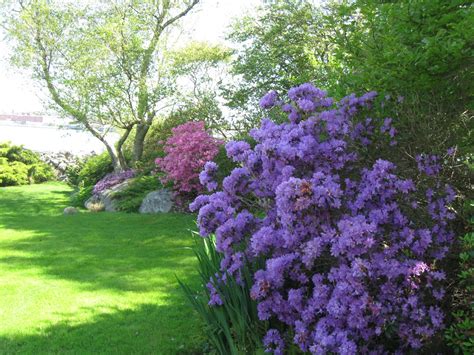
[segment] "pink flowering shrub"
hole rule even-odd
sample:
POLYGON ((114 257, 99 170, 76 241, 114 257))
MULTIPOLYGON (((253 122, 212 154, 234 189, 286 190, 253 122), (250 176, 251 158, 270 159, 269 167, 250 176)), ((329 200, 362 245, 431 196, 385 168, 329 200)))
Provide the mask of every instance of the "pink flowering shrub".
POLYGON ((174 190, 177 194, 182 196, 195 194, 203 191, 203 188, 199 181, 199 175, 206 162, 210 161, 217 155, 221 141, 212 137, 205 129, 204 122, 189 122, 173 128, 173 135, 167 140, 164 149, 166 156, 155 160, 156 164, 166 175, 163 182, 172 181, 174 190))
MULTIPOLYGON (((444 297, 445 272, 440 267, 454 238, 449 221, 455 217, 449 207, 456 195, 451 187, 440 183, 436 176, 441 168, 438 157, 421 156, 411 163, 420 170, 415 176, 407 176, 393 163, 376 156, 380 147, 394 147, 396 132, 390 119, 375 119, 371 113, 376 93, 371 92, 360 97, 351 95, 336 103, 321 90, 308 83, 289 90, 288 99, 280 98, 276 92, 270 92, 260 102, 262 109, 279 109, 288 114, 288 122, 280 124, 264 119, 260 128, 250 132, 257 143, 253 149, 247 142, 231 142, 226 145, 228 156, 241 165, 223 180, 221 189, 210 195, 201 195, 189 207, 199 211, 198 222, 202 237, 215 234, 217 251, 223 255, 220 278, 212 278, 208 285, 210 306, 225 307, 226 301, 221 290, 229 275, 241 281, 243 268, 252 269, 253 275, 250 296, 258 303, 258 319, 269 322, 270 328, 263 340, 268 352, 286 354, 289 342, 296 344, 302 351, 317 354, 360 354, 405 353, 421 347, 443 327, 443 314, 440 305, 444 297)), ((215 164, 207 164, 200 179, 211 191, 218 187, 212 180, 218 168, 215 164)))

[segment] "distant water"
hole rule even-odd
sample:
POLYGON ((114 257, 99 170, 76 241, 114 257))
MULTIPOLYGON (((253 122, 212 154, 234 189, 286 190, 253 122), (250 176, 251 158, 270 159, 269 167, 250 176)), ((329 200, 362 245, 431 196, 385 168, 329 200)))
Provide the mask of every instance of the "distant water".
MULTIPOLYGON (((38 152, 70 152, 76 155, 84 155, 92 153, 100 153, 105 150, 105 146, 98 139, 94 137, 88 132, 71 128, 67 128, 37 124, 18 124, 10 122, 0 122, 0 142, 9 141, 13 143, 38 152)), ((117 140, 117 134, 112 134, 107 140, 113 143, 117 140)))

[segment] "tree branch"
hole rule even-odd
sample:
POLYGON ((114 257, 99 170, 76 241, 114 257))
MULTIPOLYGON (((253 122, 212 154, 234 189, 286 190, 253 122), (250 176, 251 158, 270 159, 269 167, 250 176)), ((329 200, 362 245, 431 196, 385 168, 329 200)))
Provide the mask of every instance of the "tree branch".
POLYGON ((162 31, 175 22, 186 15, 198 4, 200 0, 193 0, 191 4, 185 9, 183 11, 167 21, 161 26, 161 31, 162 31))

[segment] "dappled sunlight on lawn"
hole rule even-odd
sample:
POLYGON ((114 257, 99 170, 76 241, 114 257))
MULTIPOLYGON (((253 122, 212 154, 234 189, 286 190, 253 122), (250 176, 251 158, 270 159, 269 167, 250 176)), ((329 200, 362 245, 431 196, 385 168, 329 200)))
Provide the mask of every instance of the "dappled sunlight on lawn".
MULTIPOLYGON (((192 283, 196 276, 194 256, 191 249, 192 239, 189 230, 194 227, 193 216, 175 214, 151 216, 83 212, 74 216, 64 216, 60 213, 67 203, 66 194, 70 191, 65 185, 49 184, 0 190, 0 319, 0 352, 27 352, 37 349, 56 351, 106 349, 139 347, 154 352, 158 343, 165 349, 178 349, 176 342, 183 342, 186 335, 197 334, 197 320, 189 317, 190 310, 179 288, 176 277, 192 283), (138 341, 146 343, 132 345, 138 341)), ((186 343, 192 347, 193 340, 186 343)))

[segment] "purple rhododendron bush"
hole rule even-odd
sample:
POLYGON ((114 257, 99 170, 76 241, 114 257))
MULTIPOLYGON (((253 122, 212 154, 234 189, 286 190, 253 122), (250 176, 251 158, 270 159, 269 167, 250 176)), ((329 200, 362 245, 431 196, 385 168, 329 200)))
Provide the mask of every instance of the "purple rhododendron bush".
POLYGON ((280 98, 276 92, 269 92, 260 102, 261 108, 284 111, 288 116, 287 123, 277 124, 266 118, 259 129, 250 132, 256 144, 253 148, 247 142, 229 142, 226 147, 228 156, 240 164, 223 182, 220 191, 213 179, 218 168, 214 163, 207 163, 200 179, 214 193, 200 196, 189 207, 198 212, 198 223, 202 237, 215 234, 217 251, 223 254, 222 277, 207 284, 211 294, 210 305, 217 307, 226 302, 219 293, 219 282, 225 283, 227 274, 241 280, 240 270, 246 265, 254 271, 251 297, 257 302, 259 319, 272 325, 263 340, 268 351, 283 355, 292 342, 303 351, 318 354, 336 353, 341 354, 403 352, 421 347, 443 327, 443 313, 440 306, 445 292, 443 286, 446 276, 440 267, 454 238, 448 221, 455 218, 449 207, 455 197, 454 189, 437 181, 436 174, 440 169, 438 158, 426 155, 419 156, 414 163, 423 179, 405 177, 393 162, 372 157, 380 149, 395 145, 396 132, 390 119, 370 119, 376 94, 371 92, 359 97, 352 95, 336 102, 309 83, 290 89, 287 99, 280 98))

